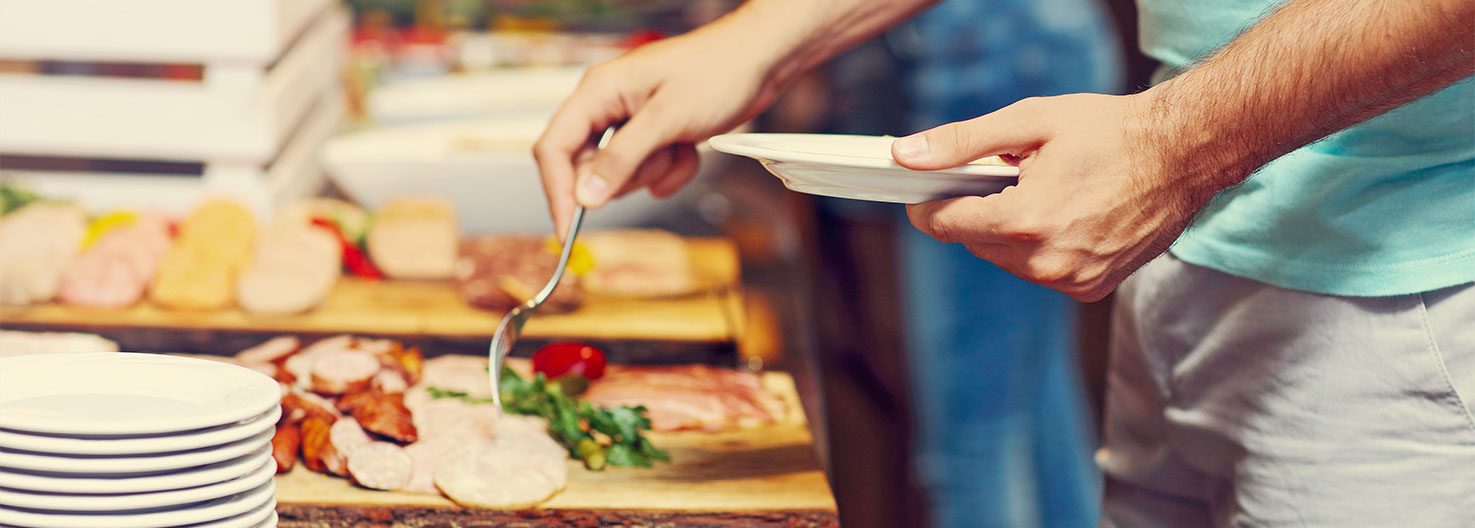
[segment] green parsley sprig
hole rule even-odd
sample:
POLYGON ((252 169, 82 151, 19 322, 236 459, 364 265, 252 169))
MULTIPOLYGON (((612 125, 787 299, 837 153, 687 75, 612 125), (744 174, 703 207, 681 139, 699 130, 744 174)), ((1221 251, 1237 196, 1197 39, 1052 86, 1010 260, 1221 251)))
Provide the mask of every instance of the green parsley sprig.
MULTIPOLYGON (((657 461, 669 461, 669 454, 653 445, 643 432, 652 428, 644 406, 601 407, 573 398, 587 387, 588 381, 578 376, 564 376, 550 382, 540 372, 527 381, 510 369, 504 369, 500 381, 503 410, 509 413, 542 417, 547 421, 550 435, 568 450, 571 456, 582 461, 590 470, 600 470, 607 466, 624 467, 650 467, 657 461)), ((475 404, 491 404, 491 397, 477 398, 460 391, 446 390, 431 386, 426 389, 433 398, 453 398, 475 404)))

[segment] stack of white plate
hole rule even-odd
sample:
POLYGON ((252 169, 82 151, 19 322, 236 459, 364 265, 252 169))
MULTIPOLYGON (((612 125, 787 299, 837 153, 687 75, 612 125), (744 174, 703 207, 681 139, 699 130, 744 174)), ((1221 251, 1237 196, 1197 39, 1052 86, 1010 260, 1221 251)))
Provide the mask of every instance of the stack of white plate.
POLYGON ((221 362, 164 355, 121 353, 86 353, 0 358, 0 525, 32 527, 111 528, 178 527, 247 528, 276 526, 274 472, 270 441, 280 414, 278 382, 253 370, 221 362))

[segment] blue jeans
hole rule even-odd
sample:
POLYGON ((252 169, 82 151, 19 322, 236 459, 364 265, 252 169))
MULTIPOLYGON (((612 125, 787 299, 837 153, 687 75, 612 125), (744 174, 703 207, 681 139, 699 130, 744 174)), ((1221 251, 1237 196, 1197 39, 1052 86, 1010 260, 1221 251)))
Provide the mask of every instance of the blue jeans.
POLYGON ((905 229, 901 235, 908 318, 908 356, 917 428, 915 462, 930 501, 934 527, 1094 527, 1099 513, 1100 477, 1091 459, 1092 436, 1081 405, 1082 398, 1074 356, 1075 305, 1068 297, 1027 283, 974 256, 960 245, 943 245, 913 229, 905 229))

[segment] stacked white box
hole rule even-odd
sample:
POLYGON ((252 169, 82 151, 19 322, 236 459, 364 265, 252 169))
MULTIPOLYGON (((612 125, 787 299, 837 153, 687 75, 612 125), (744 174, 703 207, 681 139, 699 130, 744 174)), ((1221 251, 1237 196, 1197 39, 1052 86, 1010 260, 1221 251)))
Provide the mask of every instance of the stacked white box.
POLYGON ((0 60, 201 65, 201 80, 76 76, 18 72, 0 73, 0 156, 166 161, 203 164, 198 177, 131 173, 27 171, 20 175, 40 192, 76 198, 93 207, 137 206, 187 208, 203 194, 235 195, 265 216, 278 204, 316 190, 323 180, 317 152, 344 116, 340 79, 346 53, 348 17, 332 0, 25 0, 0 0, 0 60))

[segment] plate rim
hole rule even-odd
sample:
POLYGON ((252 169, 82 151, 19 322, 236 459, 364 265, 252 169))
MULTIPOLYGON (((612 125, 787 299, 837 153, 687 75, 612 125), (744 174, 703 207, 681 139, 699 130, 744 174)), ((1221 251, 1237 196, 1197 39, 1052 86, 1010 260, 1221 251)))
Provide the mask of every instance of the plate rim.
POLYGON ((221 445, 247 439, 275 425, 281 416, 281 406, 277 405, 246 421, 209 428, 205 433, 184 431, 179 434, 140 435, 134 438, 78 438, 74 436, 56 435, 6 429, 0 429, 0 449, 11 449, 67 455, 135 455, 192 450, 221 445), (166 438, 176 438, 178 443, 166 443, 164 448, 143 446, 150 442, 156 442, 166 438))
POLYGON ((80 476, 75 477, 36 475, 22 475, 12 472, 0 472, 0 483, 7 483, 11 488, 31 491, 63 493, 73 491, 85 493, 118 494, 173 490, 208 485, 228 480, 228 476, 216 476, 236 473, 236 469, 243 467, 247 468, 272 460, 272 450, 270 445, 260 447, 257 452, 219 462, 172 472, 134 477, 117 477, 113 478, 80 476), (36 483, 69 482, 70 490, 36 489, 36 483), (196 478, 171 482, 170 478, 177 478, 192 475, 196 478), (144 488, 127 488, 128 483, 135 485, 142 481, 144 488), (21 478, 22 486, 16 486, 14 482, 3 480, 21 478), (199 470, 207 466, 218 466, 206 471, 199 470), (83 483, 83 489, 77 489, 78 482, 83 483), (111 482, 105 486, 99 486, 100 482, 111 482), (111 487, 120 481, 123 485, 111 487))
POLYGON ((93 513, 24 511, 13 509, 0 509, 0 523, 4 523, 41 528, 106 528, 110 527, 148 525, 176 526, 205 523, 223 520, 256 511, 266 504, 275 502, 275 490, 274 479, 245 492, 176 508, 142 513, 108 515, 93 513), (21 518, 18 524, 15 519, 16 515, 21 518), (243 510, 240 505, 246 503, 243 510))
POLYGON ((198 365, 202 368, 239 369, 256 377, 251 388, 241 390, 260 390, 262 394, 246 405, 201 414, 186 420, 172 420, 166 424, 160 420, 119 422, 102 425, 89 422, 57 423, 24 415, 8 414, 0 407, 0 419, 6 429, 56 435, 78 434, 83 435, 140 435, 178 432, 224 425, 243 420, 266 412, 270 405, 280 405, 280 384, 266 375, 248 368, 226 362, 157 353, 130 352, 38 354, 0 358, 0 366, 10 363, 12 367, 17 363, 44 363, 90 361, 89 366, 98 362, 146 359, 152 361, 174 362, 198 365))
POLYGON ((718 151, 765 161, 774 161, 788 163, 804 163, 849 168, 879 169, 890 170, 928 177, 964 176, 973 177, 1018 178, 1020 172, 1018 167, 1010 165, 978 165, 966 164, 955 167, 930 171, 913 170, 896 163, 893 159, 826 153, 821 153, 776 149, 758 146, 742 141, 747 138, 758 136, 772 138, 790 137, 799 138, 852 138, 883 139, 888 136, 848 134, 773 133, 744 132, 717 135, 708 139, 708 145, 718 151))
POLYGON ((276 468, 273 460, 268 460, 238 477, 210 484, 186 488, 135 493, 110 494, 106 497, 98 497, 97 500, 119 500, 130 497, 143 497, 157 502, 138 504, 109 504, 105 506, 88 506, 88 497, 96 494, 88 494, 0 489, 0 505, 14 507, 43 510, 84 512, 117 511, 160 508, 195 503, 250 491, 264 484, 274 477, 276 468), (36 501, 28 503, 16 503, 15 498, 36 501))
POLYGON ((164 472, 177 470, 224 461, 253 453, 263 445, 269 446, 274 432, 274 428, 231 443, 168 454, 144 453, 151 456, 101 456, 105 459, 139 461, 135 462, 113 462, 114 466, 92 467, 88 468, 64 467, 85 464, 86 458, 99 455, 75 455, 36 453, 7 453, 0 449, 0 468, 11 468, 32 471, 71 474, 118 474, 164 472), (56 461, 57 465, 48 466, 47 460, 56 461), (16 464, 17 456, 22 464, 16 464), (221 451, 228 454, 220 456, 221 451), (44 461, 37 465, 35 461, 44 461))

